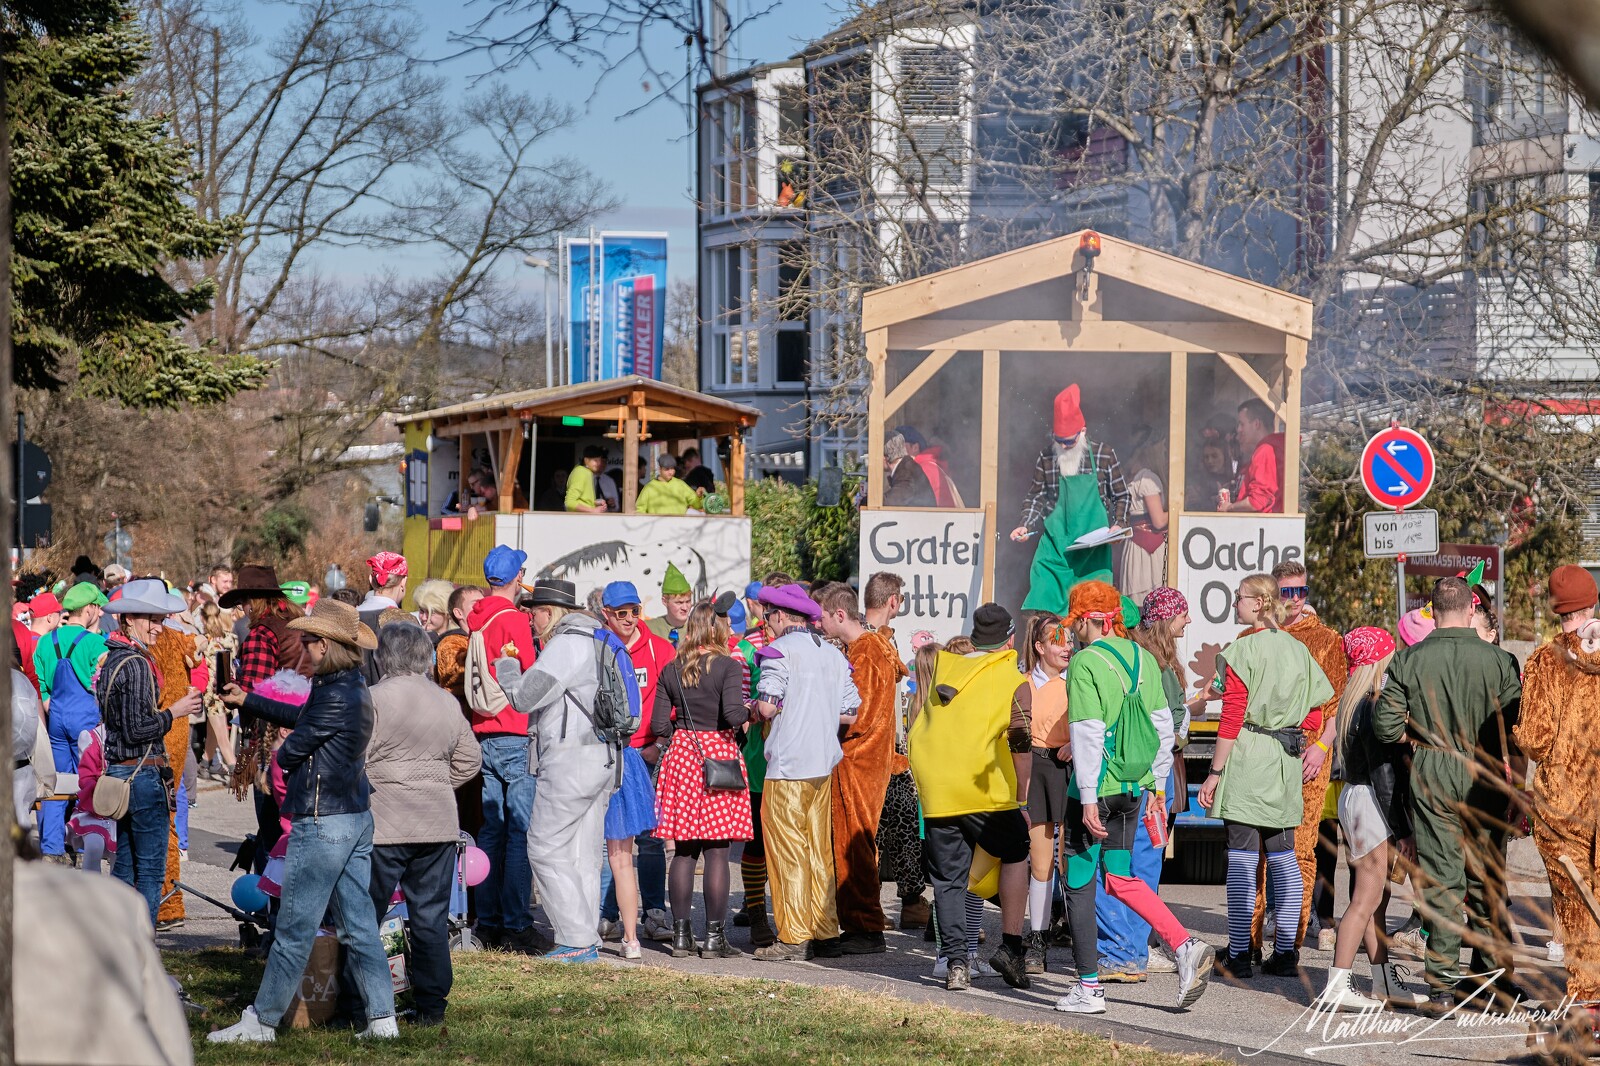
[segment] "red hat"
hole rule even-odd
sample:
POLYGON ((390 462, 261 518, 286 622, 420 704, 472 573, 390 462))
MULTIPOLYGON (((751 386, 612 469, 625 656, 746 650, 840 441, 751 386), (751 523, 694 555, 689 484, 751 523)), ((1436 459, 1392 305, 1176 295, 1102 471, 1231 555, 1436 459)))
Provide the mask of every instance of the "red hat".
POLYGON ((34 618, 39 618, 50 614, 62 612, 63 608, 58 599, 53 593, 46 591, 34 596, 26 605, 34 618))
POLYGON ((1056 395, 1054 402, 1053 435, 1058 438, 1065 439, 1075 437, 1085 429, 1086 425, 1080 406, 1080 397, 1079 386, 1073 383, 1056 395))
POLYGON ((375 582, 380 587, 388 585, 391 578, 397 576, 403 577, 408 575, 407 561, 403 556, 393 552, 380 552, 367 560, 366 564, 371 572, 375 582))
POLYGON ((1354 629, 1342 639, 1351 672, 1364 665, 1373 665, 1396 650, 1395 642, 1388 632, 1380 628, 1367 626, 1354 629))
POLYGON ((19 601, 13 603, 13 622, 20 622, 21 618, 30 611, 30 606, 28 602, 19 601))

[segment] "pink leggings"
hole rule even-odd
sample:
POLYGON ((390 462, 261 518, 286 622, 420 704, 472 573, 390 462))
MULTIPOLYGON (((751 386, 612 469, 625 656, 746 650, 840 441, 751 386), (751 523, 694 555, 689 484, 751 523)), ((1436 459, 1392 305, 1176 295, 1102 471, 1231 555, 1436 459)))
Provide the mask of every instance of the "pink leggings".
POLYGON ((1105 883, 1112 897, 1127 906, 1148 923, 1166 945, 1174 950, 1188 939, 1188 933, 1170 909, 1146 883, 1135 877, 1118 875, 1106 872, 1105 883))

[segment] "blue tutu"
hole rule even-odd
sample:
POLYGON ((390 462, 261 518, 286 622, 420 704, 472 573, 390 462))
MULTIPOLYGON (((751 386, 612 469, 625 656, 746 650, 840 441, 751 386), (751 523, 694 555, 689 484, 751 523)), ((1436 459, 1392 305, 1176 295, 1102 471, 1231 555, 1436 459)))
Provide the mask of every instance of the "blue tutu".
POLYGON ((620 840, 638 836, 657 827, 656 795, 649 768, 636 748, 626 747, 622 753, 622 778, 620 787, 611 796, 604 823, 604 835, 607 840, 620 840))

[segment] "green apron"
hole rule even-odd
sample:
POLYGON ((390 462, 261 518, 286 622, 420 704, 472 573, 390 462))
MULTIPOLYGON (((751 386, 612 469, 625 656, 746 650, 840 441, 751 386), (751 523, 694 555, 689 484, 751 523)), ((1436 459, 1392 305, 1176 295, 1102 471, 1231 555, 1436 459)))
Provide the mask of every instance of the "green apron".
POLYGON ((1096 464, 1091 451, 1091 470, 1068 476, 1060 476, 1057 505, 1046 519, 1030 572, 1029 592, 1022 606, 1024 610, 1066 614, 1071 590, 1076 584, 1090 580, 1112 581, 1110 544, 1069 551, 1070 546, 1082 535, 1109 526, 1109 516, 1100 494, 1096 464))

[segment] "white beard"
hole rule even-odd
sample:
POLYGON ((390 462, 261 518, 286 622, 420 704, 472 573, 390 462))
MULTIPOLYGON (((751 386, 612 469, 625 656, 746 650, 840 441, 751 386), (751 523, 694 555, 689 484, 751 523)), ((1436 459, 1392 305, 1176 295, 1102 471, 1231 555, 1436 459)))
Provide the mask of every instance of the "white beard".
POLYGON ((1059 475, 1064 477, 1078 475, 1088 454, 1089 444, 1086 433, 1080 433, 1076 442, 1069 447, 1056 442, 1054 446, 1059 475))

